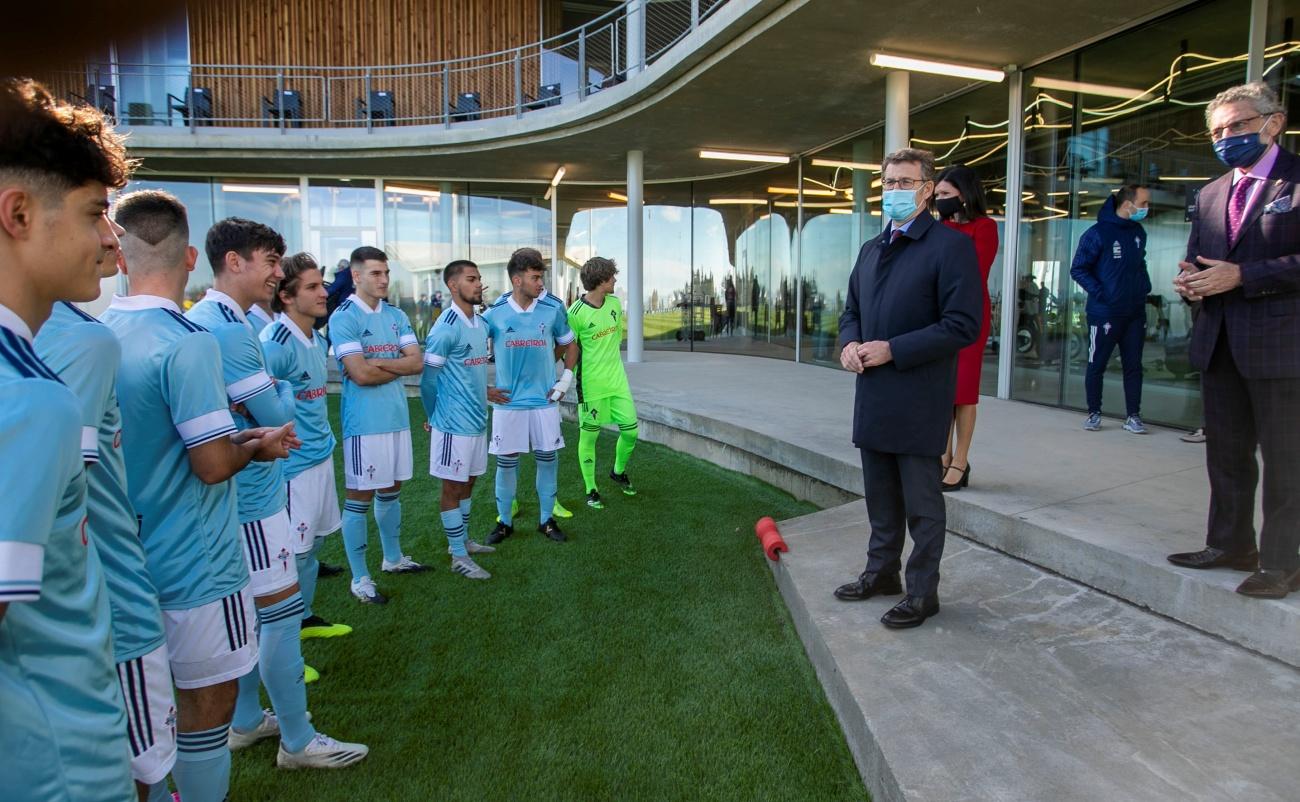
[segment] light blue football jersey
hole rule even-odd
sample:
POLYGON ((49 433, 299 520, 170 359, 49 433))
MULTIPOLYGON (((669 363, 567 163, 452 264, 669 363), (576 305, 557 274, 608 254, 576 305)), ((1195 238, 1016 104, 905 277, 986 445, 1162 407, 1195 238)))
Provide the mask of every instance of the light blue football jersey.
POLYGON ((85 530, 86 479, 80 449, 81 416, 77 398, 40 359, 28 339, 27 327, 8 309, 0 308, 0 459, 9 467, 0 482, 9 501, 0 515, 0 600, 9 603, 0 625, 0 754, 5 768, 3 798, 18 802, 134 799, 126 721, 112 654, 109 601, 98 551, 85 530))
POLYGON ((269 314, 257 305, 255 305, 246 310, 246 317, 249 323, 259 337, 266 327, 274 323, 275 317, 269 314))
POLYGON ((87 529, 103 563, 111 610, 114 659, 120 663, 148 654, 163 645, 165 638, 157 592, 147 571, 137 517, 127 494, 126 471, 121 445, 121 418, 114 387, 122 350, 113 332, 95 318, 67 303, 58 303, 35 339, 35 348, 43 360, 77 396, 81 412, 83 460, 87 463, 87 529))
POLYGON ((186 449, 235 433, 222 375, 221 351, 215 336, 182 315, 171 300, 145 295, 115 298, 102 318, 121 343, 122 357, 117 380, 117 394, 123 420, 123 446, 130 499, 137 512, 146 561, 164 611, 194 609, 247 587, 250 578, 240 542, 234 481, 207 485, 193 472, 186 449))
POLYGON ((287 382, 294 392, 296 432, 303 445, 291 453, 284 465, 284 477, 287 482, 315 465, 331 459, 337 441, 328 420, 327 391, 328 370, 327 343, 322 335, 314 330, 305 335, 290 318, 282 314, 273 323, 262 330, 261 340, 268 370, 277 381, 287 382))
POLYGON ((356 384, 347 377, 343 361, 346 356, 361 354, 367 359, 394 359, 402 356, 401 349, 418 343, 407 315, 399 309, 380 299, 377 310, 368 307, 355 293, 341 304, 329 318, 329 336, 343 376, 342 419, 344 437, 392 432, 411 428, 403 380, 399 378, 381 385, 363 386, 356 384))
POLYGON ((453 303, 440 317, 426 338, 425 371, 422 377, 422 397, 434 401, 431 414, 426 400, 426 411, 430 424, 439 431, 461 436, 476 436, 486 433, 486 396, 488 355, 487 346, 487 325, 479 314, 469 318, 453 303))
MULTIPOLYGON (((234 421, 239 430, 263 426, 281 426, 295 418, 288 388, 280 393, 267 371, 260 341, 248 319, 229 296, 211 288, 202 300, 189 309, 187 317, 212 333, 220 343, 222 372, 230 404, 243 404, 249 415, 234 414, 234 421)), ((268 462, 252 461, 235 476, 240 524, 262 520, 285 508, 287 501, 281 459, 268 462)))
POLYGON ((497 300, 482 316, 488 324, 495 360, 495 385, 510 394, 510 402, 500 406, 507 409, 528 409, 545 407, 550 403, 547 397, 557 379, 555 367, 555 347, 573 342, 574 336, 567 322, 567 310, 558 299, 544 291, 528 310, 522 309, 508 292, 497 300))

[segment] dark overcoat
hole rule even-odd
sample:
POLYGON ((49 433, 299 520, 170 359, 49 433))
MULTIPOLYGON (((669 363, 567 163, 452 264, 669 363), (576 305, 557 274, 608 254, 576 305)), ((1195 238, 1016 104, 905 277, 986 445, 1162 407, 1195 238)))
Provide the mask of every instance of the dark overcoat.
POLYGON ((973 239, 938 223, 927 213, 922 213, 896 241, 890 244, 890 228, 863 245, 850 276, 846 306, 840 320, 839 348, 850 342, 889 341, 893 361, 882 366, 868 368, 857 377, 853 424, 853 442, 860 448, 890 453, 937 456, 945 450, 953 413, 958 351, 977 340, 983 308, 983 291, 973 239))

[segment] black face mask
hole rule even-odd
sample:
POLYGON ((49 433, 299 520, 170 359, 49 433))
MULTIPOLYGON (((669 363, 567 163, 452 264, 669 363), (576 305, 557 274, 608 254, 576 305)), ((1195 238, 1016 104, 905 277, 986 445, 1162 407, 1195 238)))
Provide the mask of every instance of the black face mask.
POLYGON ((936 209, 942 219, 949 219, 962 210, 964 205, 962 201, 959 197, 955 197, 942 198, 936 199, 935 203, 936 209))

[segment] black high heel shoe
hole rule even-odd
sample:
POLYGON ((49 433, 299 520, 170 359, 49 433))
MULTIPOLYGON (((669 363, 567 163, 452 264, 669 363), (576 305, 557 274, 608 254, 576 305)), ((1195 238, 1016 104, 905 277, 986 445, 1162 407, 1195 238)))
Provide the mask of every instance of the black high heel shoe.
MULTIPOLYGON (((957 469, 962 474, 962 478, 957 482, 953 483, 949 483, 945 481, 941 481, 941 488, 942 492, 952 492, 960 490, 968 486, 971 467, 969 463, 964 469, 958 469, 950 465, 947 470, 957 469)), ((947 474, 945 470, 945 479, 947 474)))

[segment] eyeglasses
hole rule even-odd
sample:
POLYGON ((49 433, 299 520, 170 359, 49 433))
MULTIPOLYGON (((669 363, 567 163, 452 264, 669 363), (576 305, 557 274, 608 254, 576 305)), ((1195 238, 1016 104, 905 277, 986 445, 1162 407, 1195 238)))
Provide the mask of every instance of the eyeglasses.
POLYGON ((918 179, 910 178, 894 179, 890 178, 882 180, 882 186, 886 189, 899 189, 910 190, 918 188, 928 182, 926 179, 918 179))
POLYGON ((1241 119, 1217 128, 1212 128, 1208 131, 1211 141, 1217 141, 1226 136, 1235 136, 1247 133, 1247 124, 1256 119, 1271 116, 1258 114, 1253 116, 1241 119))

